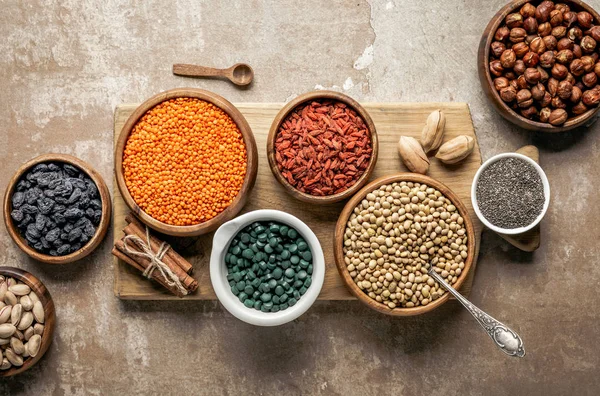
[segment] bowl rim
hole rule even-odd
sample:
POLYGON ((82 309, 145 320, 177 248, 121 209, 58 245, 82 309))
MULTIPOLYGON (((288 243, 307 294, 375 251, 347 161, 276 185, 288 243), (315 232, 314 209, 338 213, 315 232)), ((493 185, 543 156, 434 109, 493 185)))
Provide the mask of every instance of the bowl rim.
POLYGON ((49 153, 34 157, 19 167, 9 182, 5 191, 3 206, 5 226, 10 236, 20 249, 32 258, 44 263, 51 264, 65 264, 73 262, 83 258, 87 256, 98 247, 106 234, 111 219, 112 205, 110 194, 105 182, 101 175, 85 161, 71 155, 55 153, 49 153), (94 181, 98 189, 102 205, 102 214, 100 222, 93 237, 83 246, 78 250, 67 255, 61 256, 53 256, 41 253, 29 246, 17 228, 10 215, 12 208, 11 198, 18 182, 27 171, 38 164, 48 162, 62 162, 75 166, 83 172, 94 181))
POLYGON ((546 174, 539 164, 527 156, 518 153, 510 152, 495 155, 487 160, 480 166, 475 175, 471 187, 471 201, 475 212, 480 221, 488 228, 498 233, 508 235, 514 235, 521 234, 530 230, 539 224, 544 217, 548 209, 550 202, 550 185, 546 174), (489 222, 481 212, 478 205, 476 194, 476 190, 479 179, 482 172, 493 163, 504 158, 518 158, 527 162, 532 165, 540 176, 543 185, 545 202, 542 211, 534 221, 527 226, 513 229, 507 229, 496 226, 489 222))
MULTIPOLYGON (((563 124, 559 126, 532 120, 526 118, 509 107, 500 97, 493 84, 493 79, 489 70, 490 48, 494 34, 507 15, 515 11, 526 3, 531 3, 531 0, 513 0, 500 9, 491 19, 484 31, 481 38, 478 54, 479 72, 480 81, 483 88, 486 93, 493 98, 492 102, 499 111, 500 115, 512 123, 524 128, 532 130, 550 133, 556 133, 571 130, 583 126, 589 126, 596 121, 600 107, 598 106, 591 108, 584 113, 570 118, 563 124)), ((596 21, 600 21, 600 15, 592 7, 580 0, 564 0, 563 2, 567 4, 574 4, 582 9, 587 11, 592 14, 596 21)))
POLYGON ((19 367, 14 366, 7 370, 0 370, 0 377, 8 377, 16 375, 25 371, 33 366, 44 356, 52 342, 56 320, 56 312, 53 300, 47 288, 39 279, 29 272, 16 267, 0 266, 0 275, 12 277, 28 285, 38 296, 44 307, 44 330, 39 353, 33 358, 24 359, 23 365, 19 367))
POLYGON ((316 300, 322 288, 326 270, 325 260, 320 242, 309 226, 295 216, 278 210, 266 209, 261 209, 249 212, 225 223, 216 231, 213 240, 213 246, 210 258, 210 279, 217 298, 230 313, 239 319, 247 323, 259 326, 277 326, 287 323, 296 319, 308 310, 316 300), (307 291, 298 301, 295 305, 274 313, 258 311, 244 306, 231 291, 226 276, 227 269, 223 261, 232 239, 244 227, 256 221, 277 221, 288 225, 296 229, 308 243, 313 257, 313 267, 312 282, 307 291))
POLYGON ((304 202, 320 204, 329 204, 339 202, 348 198, 365 185, 375 168, 378 156, 379 144, 376 128, 374 122, 365 108, 357 101, 349 96, 339 92, 327 90, 317 90, 308 92, 300 95, 285 104, 277 114, 272 123, 267 138, 267 157, 271 171, 279 183, 283 186, 287 193, 299 200, 304 202), (292 111, 306 102, 320 99, 328 99, 341 102, 352 108, 363 120, 366 125, 370 135, 372 148, 371 158, 369 160, 369 164, 361 176, 354 185, 342 192, 336 194, 325 196, 316 196, 299 191, 288 182, 281 174, 278 168, 275 156, 274 142, 281 125, 292 111))
POLYGON ((365 186, 348 201, 341 212, 335 227, 334 244, 334 255, 336 266, 343 281, 357 299, 376 311, 393 316, 410 316, 419 315, 433 310, 444 304, 450 298, 450 293, 446 292, 443 296, 425 306, 409 307, 398 307, 391 309, 386 305, 373 300, 358 287, 351 278, 344 260, 343 245, 343 238, 348 220, 353 210, 365 197, 369 193, 383 185, 402 181, 425 184, 440 191, 443 195, 451 201, 463 218, 468 239, 467 252, 468 256, 465 262, 465 267, 453 287, 459 289, 469 274, 476 256, 476 236, 473 222, 466 207, 456 193, 443 183, 431 177, 415 173, 404 172, 380 177, 365 186))
POLYGON ((252 129, 243 115, 233 104, 218 94, 205 90, 194 88, 177 88, 158 93, 142 103, 134 110, 125 123, 119 134, 114 153, 114 172, 117 186, 126 205, 144 224, 162 233, 174 236, 196 236, 208 233, 215 230, 223 223, 235 217, 244 206, 255 183, 258 169, 258 157, 257 148, 252 129), (123 153, 130 134, 136 124, 146 113, 157 105, 165 101, 181 97, 196 98, 213 104, 229 115, 236 124, 241 134, 246 147, 247 157, 247 165, 246 174, 241 188, 231 204, 216 216, 202 223, 186 226, 178 226, 167 224, 155 219, 141 209, 133 199, 125 183, 123 172, 123 153))

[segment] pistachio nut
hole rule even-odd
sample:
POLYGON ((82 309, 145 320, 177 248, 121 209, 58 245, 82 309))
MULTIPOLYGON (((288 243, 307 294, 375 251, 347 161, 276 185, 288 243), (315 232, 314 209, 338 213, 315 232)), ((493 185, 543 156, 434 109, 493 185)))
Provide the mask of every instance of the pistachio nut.
POLYGON ((398 151, 401 158, 404 163, 410 171, 422 174, 426 174, 429 167, 429 160, 420 143, 415 138, 402 135, 398 143, 398 151))
POLYGON ((24 312, 17 326, 17 329, 22 331, 26 329, 32 325, 34 320, 34 316, 32 312, 24 312))
POLYGON ((29 355, 29 356, 34 357, 37 355, 40 349, 41 344, 41 340, 42 340, 40 335, 34 334, 31 338, 27 343, 27 351, 29 355))
POLYGON ((9 323, 3 323, 5 324, 0 324, 0 338, 10 338, 15 332, 17 330, 15 326, 9 323))
POLYGON ((3 358, 1 363, 0 364, 0 369, 2 370, 6 370, 11 368, 12 366, 11 364, 6 357, 4 358, 3 358))
POLYGON ((472 137, 464 135, 460 135, 443 144, 439 149, 435 157, 447 164, 456 164, 464 159, 473 151, 474 145, 474 140, 472 137))
POLYGON ((0 309, 0 324, 5 323, 11 318, 12 306, 8 305, 0 309))
POLYGON ((31 291, 31 290, 29 286, 25 284, 14 284, 16 285, 9 286, 8 290, 12 292, 15 296, 21 296, 28 295, 31 291))
POLYGON ((428 117, 421 134, 421 144, 425 152, 429 152, 438 148, 442 144, 446 119, 444 113, 440 110, 434 110, 428 117))
POLYGON ((8 345, 10 342, 10 338, 0 338, 0 346, 4 345, 8 345))
POLYGON ((8 289, 8 285, 6 281, 0 284, 0 300, 4 301, 4 296, 8 289))
POLYGON ((32 303, 34 303, 38 301, 40 301, 40 300, 36 293, 32 291, 29 295, 30 300, 31 298, 32 303))
POLYGON ((27 341, 34 335, 34 330, 33 326, 28 327, 23 333, 24 337, 24 340, 27 341))
POLYGON ((13 305, 17 304, 17 297, 10 291, 6 291, 6 292, 4 295, 4 302, 8 305, 13 305))
POLYGON ((23 295, 19 300, 19 302, 22 306, 23 310, 27 311, 31 311, 33 307, 33 303, 34 304, 29 296, 30 295, 23 295))
POLYGON ((40 301, 36 301, 34 304, 32 311, 35 318, 37 322, 42 323, 44 323, 45 317, 44 309, 42 304, 40 301))
POLYGON ((23 310, 21 304, 17 304, 12 307, 11 316, 11 324, 17 326, 19 322, 21 319, 23 310))
POLYGON ((34 334, 42 335, 45 326, 39 323, 37 323, 33 326, 34 330, 34 334))
POLYGON ((24 345, 22 341, 18 338, 13 336, 10 340, 10 345, 12 349, 16 354, 21 355, 23 354, 24 350, 24 345))
POLYGON ((18 367, 22 366, 23 362, 23 358, 15 353, 11 348, 6 348, 5 353, 6 357, 11 364, 18 367))

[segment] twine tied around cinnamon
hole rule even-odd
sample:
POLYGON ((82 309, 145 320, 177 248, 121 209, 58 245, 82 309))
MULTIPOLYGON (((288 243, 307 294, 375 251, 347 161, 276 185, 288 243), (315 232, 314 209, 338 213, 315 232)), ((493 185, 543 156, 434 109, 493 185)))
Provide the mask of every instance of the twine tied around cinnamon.
POLYGON ((146 225, 146 241, 136 235, 126 235, 123 239, 124 247, 127 253, 134 256, 144 257, 150 261, 150 263, 143 273, 144 276, 150 279, 154 270, 158 270, 168 285, 172 287, 176 287, 183 295, 187 295, 188 291, 182 284, 178 277, 162 260, 164 256, 171 247, 168 243, 164 242, 163 241, 156 253, 153 252, 151 247, 150 230, 146 225), (140 252, 130 249, 128 243, 130 240, 142 249, 144 252, 140 252))

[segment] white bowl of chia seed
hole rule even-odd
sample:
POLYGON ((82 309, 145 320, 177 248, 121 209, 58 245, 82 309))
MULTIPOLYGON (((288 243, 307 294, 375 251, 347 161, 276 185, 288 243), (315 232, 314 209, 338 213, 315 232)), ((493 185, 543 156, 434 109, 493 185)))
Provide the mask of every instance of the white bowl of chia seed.
POLYGON ((498 233, 510 235, 520 234, 530 230, 540 223, 547 211, 550 201, 550 186, 546 175, 542 168, 533 160, 521 154, 515 153, 504 153, 495 156, 484 162, 477 172, 472 183, 471 196, 473 208, 481 222, 490 229, 498 233))

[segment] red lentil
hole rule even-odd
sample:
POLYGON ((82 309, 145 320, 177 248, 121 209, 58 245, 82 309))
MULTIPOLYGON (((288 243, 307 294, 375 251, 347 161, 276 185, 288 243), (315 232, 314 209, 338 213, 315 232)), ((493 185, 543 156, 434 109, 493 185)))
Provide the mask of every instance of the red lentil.
POLYGON ((241 189, 246 172, 247 153, 241 132, 229 115, 213 104, 196 98, 175 98, 161 103, 147 112, 134 127, 126 143, 123 158, 123 169, 126 185, 135 202, 150 216, 166 224, 182 226, 198 224, 215 217, 230 205, 241 189))
POLYGON ((278 168, 282 175, 293 187, 302 192, 317 196, 333 195, 344 191, 356 183, 368 166, 371 157, 372 149, 370 133, 363 119, 352 109, 340 101, 321 100, 300 105, 286 117, 279 130, 275 142, 275 157, 278 168))

